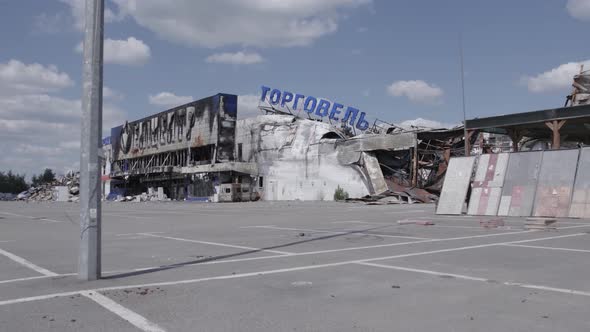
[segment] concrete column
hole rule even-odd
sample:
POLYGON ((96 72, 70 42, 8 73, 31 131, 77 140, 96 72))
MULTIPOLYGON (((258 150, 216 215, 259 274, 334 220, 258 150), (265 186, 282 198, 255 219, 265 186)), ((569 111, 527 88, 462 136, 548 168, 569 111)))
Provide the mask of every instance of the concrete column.
POLYGON ((518 152, 519 150, 518 144, 523 137, 524 137, 521 132, 515 129, 508 129, 508 135, 511 139, 513 144, 512 151, 514 152, 518 152))
POLYGON ((552 132, 552 149, 555 150, 560 149, 560 145, 561 139, 560 130, 566 122, 566 120, 552 120, 554 121, 545 122, 545 124, 552 132))

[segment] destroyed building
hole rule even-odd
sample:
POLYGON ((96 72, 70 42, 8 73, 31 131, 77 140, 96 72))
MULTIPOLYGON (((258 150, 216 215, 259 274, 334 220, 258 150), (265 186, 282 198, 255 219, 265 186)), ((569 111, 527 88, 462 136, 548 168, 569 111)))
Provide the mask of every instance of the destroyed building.
POLYGON ((351 197, 381 194, 390 191, 427 200, 428 192, 416 192, 417 188, 439 190, 449 158, 463 150, 464 146, 462 129, 446 130, 402 129, 393 125, 374 125, 370 129, 356 135, 344 122, 331 123, 278 111, 248 119, 237 120, 238 109, 237 96, 222 93, 183 105, 113 128, 110 137, 104 140, 103 195, 110 198, 133 195, 153 196, 157 189, 172 200, 221 201, 282 200, 333 200, 336 189, 340 187, 351 197))

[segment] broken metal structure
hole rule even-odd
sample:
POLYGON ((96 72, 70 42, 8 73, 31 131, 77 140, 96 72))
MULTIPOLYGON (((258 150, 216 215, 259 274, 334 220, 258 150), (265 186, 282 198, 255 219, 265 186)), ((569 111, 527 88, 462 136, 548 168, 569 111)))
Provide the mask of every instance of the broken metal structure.
POLYGON ((499 116, 466 120, 466 127, 467 137, 480 133, 480 153, 499 152, 509 152, 569 148, 574 148, 585 145, 590 145, 590 71, 584 71, 582 66, 579 74, 574 76, 572 85, 573 89, 572 93, 566 97, 565 107, 521 113, 516 113, 499 116))
POLYGON ((590 71, 583 71, 583 66, 580 73, 580 74, 574 76, 573 89, 572 94, 567 96, 565 106, 572 106, 585 105, 590 104, 590 71))
POLYGON ((346 123, 301 116, 266 106, 259 107, 268 114, 237 121, 237 95, 220 94, 176 107, 160 113, 113 128, 109 139, 105 141, 105 160, 103 181, 108 182, 104 189, 122 196, 138 195, 161 188, 167 197, 177 200, 218 201, 283 200, 333 200, 336 189, 340 186, 351 198, 392 193, 411 198, 405 201, 432 201, 431 194, 423 190, 440 191, 442 180, 451 156, 461 155, 464 145, 462 128, 434 130, 421 128, 403 128, 393 125, 375 122, 372 128, 358 133, 346 123))
POLYGON ((495 153, 492 147, 484 146, 479 150, 482 154, 476 158, 475 175, 472 168, 467 165, 461 169, 458 159, 450 160, 453 167, 449 174, 460 172, 472 180, 467 182, 450 177, 446 178, 437 210, 438 214, 460 214, 464 212, 466 196, 469 196, 467 213, 472 215, 499 216, 570 217, 590 217, 590 194, 587 170, 590 140, 590 72, 582 72, 574 77, 574 91, 567 101, 571 106, 567 107, 469 120, 466 121, 467 137, 477 134, 502 135, 511 139, 511 153, 495 153))
POLYGON ((513 152, 521 151, 550 149, 573 148, 582 145, 590 145, 590 104, 575 106, 512 114, 483 118, 478 118, 466 121, 468 136, 477 133, 487 133, 507 135, 512 141, 513 152))

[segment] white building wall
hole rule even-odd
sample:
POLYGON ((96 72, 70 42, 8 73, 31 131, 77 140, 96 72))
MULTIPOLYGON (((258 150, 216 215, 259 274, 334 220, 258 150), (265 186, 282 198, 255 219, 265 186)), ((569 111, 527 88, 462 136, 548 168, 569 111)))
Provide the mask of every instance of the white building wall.
POLYGON ((335 190, 339 186, 349 193, 350 197, 359 197, 369 194, 367 181, 357 165, 342 165, 338 162, 337 153, 334 143, 335 139, 321 139, 325 134, 336 130, 331 125, 324 123, 280 115, 267 115, 249 119, 238 121, 236 136, 236 143, 242 143, 242 153, 244 161, 257 162, 260 176, 264 177, 264 185, 262 193, 262 199, 269 200, 333 200, 335 190))

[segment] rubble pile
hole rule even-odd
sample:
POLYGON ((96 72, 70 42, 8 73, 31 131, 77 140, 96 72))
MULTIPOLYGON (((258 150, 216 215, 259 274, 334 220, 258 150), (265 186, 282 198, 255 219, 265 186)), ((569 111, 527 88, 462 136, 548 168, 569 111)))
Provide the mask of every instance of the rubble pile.
POLYGON ((15 194, 7 193, 0 193, 0 201, 10 201, 15 199, 16 197, 16 195, 15 194))
POLYGON ((124 191, 118 192, 114 190, 107 196, 107 200, 118 202, 137 202, 160 201, 168 201, 170 200, 164 192, 162 187, 154 188, 148 188, 148 192, 144 192, 139 195, 128 196, 124 195, 124 191))
POLYGON ((58 201, 79 202, 79 186, 80 176, 79 172, 69 172, 68 174, 52 182, 29 188, 27 191, 22 192, 16 196, 16 200, 31 201, 53 201, 60 200, 58 201))
POLYGON ((359 198, 350 198, 345 200, 348 202, 361 202, 367 205, 377 205, 400 204, 430 203, 438 201, 438 196, 434 195, 423 189, 415 188, 405 188, 401 186, 395 186, 395 190, 390 190, 378 195, 369 195, 359 198))

